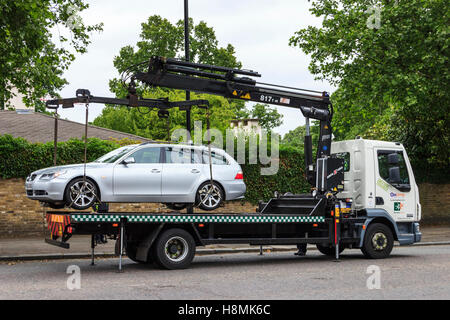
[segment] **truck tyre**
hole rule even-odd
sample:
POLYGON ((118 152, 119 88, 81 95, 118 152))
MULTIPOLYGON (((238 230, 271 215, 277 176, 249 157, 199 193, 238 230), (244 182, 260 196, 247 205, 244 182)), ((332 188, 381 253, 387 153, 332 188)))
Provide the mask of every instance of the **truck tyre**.
POLYGON ((380 259, 387 258, 390 254, 393 248, 394 242, 394 238, 392 232, 390 228, 384 224, 380 223, 374 223, 369 225, 365 234, 364 239, 363 245, 361 249, 362 252, 366 258, 375 259, 380 259))
MULTIPOLYGON (((334 257, 335 255, 335 248, 331 245, 327 245, 317 244, 316 246, 319 252, 320 252, 325 255, 334 257)), ((339 246, 339 254, 343 252, 345 248, 341 246, 339 246)))
POLYGON ((151 254, 157 266, 163 268, 172 270, 175 269, 184 269, 188 267, 194 258, 195 252, 195 242, 190 233, 182 229, 175 228, 173 229, 169 229, 163 232, 157 239, 153 245, 151 254))

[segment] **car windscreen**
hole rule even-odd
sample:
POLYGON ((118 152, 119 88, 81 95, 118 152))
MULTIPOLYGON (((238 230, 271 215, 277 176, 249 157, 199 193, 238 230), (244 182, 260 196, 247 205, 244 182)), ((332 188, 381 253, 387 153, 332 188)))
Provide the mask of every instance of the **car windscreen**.
POLYGON ((94 161, 94 162, 107 163, 112 163, 114 162, 129 152, 137 147, 138 146, 132 145, 134 146, 127 146, 119 148, 110 152, 106 154, 94 161))

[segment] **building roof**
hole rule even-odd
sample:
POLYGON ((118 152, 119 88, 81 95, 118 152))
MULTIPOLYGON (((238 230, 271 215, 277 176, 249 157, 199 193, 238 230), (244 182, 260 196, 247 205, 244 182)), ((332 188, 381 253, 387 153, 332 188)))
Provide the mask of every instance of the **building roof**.
MULTIPOLYGON (((0 135, 9 134, 15 137, 22 137, 30 142, 43 142, 54 141, 54 124, 55 122, 53 117, 42 113, 38 113, 30 111, 26 112, 20 112, 5 110, 0 111, 0 135)), ((63 119, 58 119, 58 141, 66 141, 72 138, 76 138, 80 139, 84 136, 85 130, 85 125, 77 122, 63 119)), ((148 142, 153 140, 138 136, 113 130, 90 125, 88 125, 88 137, 96 137, 103 140, 118 139, 122 139, 127 138, 133 140, 138 140, 142 142, 148 142)))

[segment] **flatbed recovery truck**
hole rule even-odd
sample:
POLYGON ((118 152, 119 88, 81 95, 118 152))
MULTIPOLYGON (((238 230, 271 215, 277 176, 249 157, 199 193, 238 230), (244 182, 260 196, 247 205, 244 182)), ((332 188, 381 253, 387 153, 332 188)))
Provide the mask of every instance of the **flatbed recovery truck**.
MULTIPOLYGON (((108 102, 136 106, 142 101, 135 96, 134 80, 138 80, 148 85, 190 90, 220 95, 229 98, 268 103, 300 109, 306 118, 305 155, 305 176, 312 186, 312 192, 308 194, 277 194, 266 202, 260 201, 255 212, 222 214, 212 214, 194 213, 192 209, 186 213, 174 212, 159 213, 111 212, 102 209, 91 212, 49 211, 46 216, 51 236, 46 242, 69 249, 68 241, 73 234, 92 235, 92 250, 98 236, 116 239, 116 251, 120 256, 120 270, 123 250, 134 262, 145 263, 153 262, 161 267, 169 269, 187 268, 194 257, 196 247, 213 244, 288 245, 304 246, 314 243, 320 252, 338 259, 344 249, 359 248, 366 258, 387 258, 390 254, 396 240, 402 245, 412 244, 421 240, 419 225, 421 214, 418 190, 406 151, 400 143, 357 139, 332 143, 331 119, 333 111, 327 94, 314 95, 307 93, 284 90, 265 84, 261 87, 252 79, 236 75, 259 76, 256 72, 193 63, 162 57, 151 57, 148 72, 137 72, 131 78, 128 100, 108 98, 108 102), (309 118, 320 120, 320 132, 315 164, 312 160, 312 148, 309 130, 309 118)), ((103 102, 85 90, 75 98, 47 101, 47 107, 73 107, 73 103, 103 102)))

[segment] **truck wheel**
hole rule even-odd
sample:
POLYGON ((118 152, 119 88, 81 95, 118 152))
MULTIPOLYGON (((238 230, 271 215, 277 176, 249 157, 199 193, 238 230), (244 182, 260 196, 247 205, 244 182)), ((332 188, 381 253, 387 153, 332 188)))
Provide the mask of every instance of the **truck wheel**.
POLYGON ((387 258, 390 254, 393 248, 394 240, 392 232, 390 228, 384 224, 378 223, 373 223, 368 226, 364 239, 363 245, 361 250, 366 258, 374 259, 378 259, 387 258))
MULTIPOLYGON (((316 246, 319 251, 320 252, 325 255, 334 257, 335 255, 335 248, 331 245, 326 246, 319 244, 316 245, 316 246)), ((343 252, 345 248, 341 246, 339 248, 339 254, 343 252)))
POLYGON ((152 255, 156 264, 161 267, 167 269, 184 269, 188 267, 194 258, 195 252, 195 242, 192 236, 186 231, 182 229, 170 229, 163 232, 158 238, 153 245, 153 253, 152 255))

